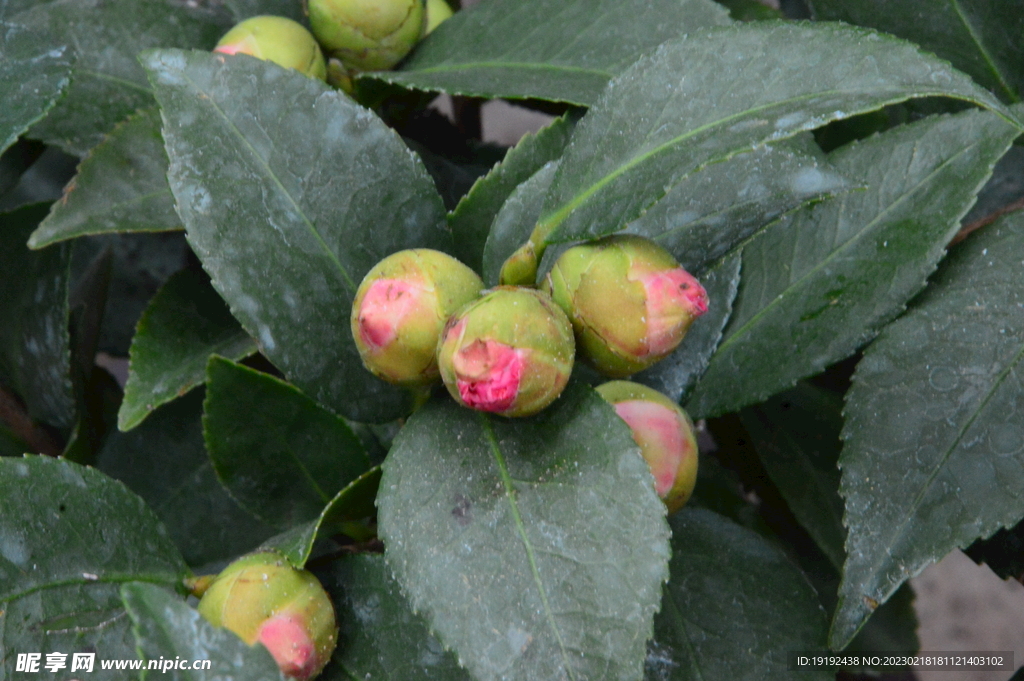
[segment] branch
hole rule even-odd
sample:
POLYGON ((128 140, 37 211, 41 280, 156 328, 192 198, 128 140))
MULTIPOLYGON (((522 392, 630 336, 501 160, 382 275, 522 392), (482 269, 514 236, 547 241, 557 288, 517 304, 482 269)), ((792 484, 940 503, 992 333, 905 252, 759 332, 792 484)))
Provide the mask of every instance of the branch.
POLYGON ((59 456, 63 449, 58 442, 45 428, 36 424, 28 414, 20 400, 12 393, 0 386, 0 422, 7 426, 14 435, 26 443, 30 449, 34 452, 51 456, 59 456))

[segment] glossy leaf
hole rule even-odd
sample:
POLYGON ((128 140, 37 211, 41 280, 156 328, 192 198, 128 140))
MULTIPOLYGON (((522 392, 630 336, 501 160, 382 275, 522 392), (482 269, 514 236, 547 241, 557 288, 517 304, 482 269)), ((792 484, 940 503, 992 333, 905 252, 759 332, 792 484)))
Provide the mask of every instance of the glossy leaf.
POLYGON ((503 263, 529 240, 534 225, 541 212, 544 194, 550 186, 559 166, 559 159, 546 163, 529 178, 513 190, 495 217, 483 251, 483 278, 486 285, 493 286, 498 284, 503 263))
POLYGON ((651 367, 633 376, 631 380, 653 387, 678 402, 686 395, 704 372, 721 339, 723 330, 730 316, 740 280, 741 268, 741 256, 737 253, 726 258, 715 268, 705 271, 699 280, 708 293, 709 303, 707 312, 694 321, 679 347, 667 357, 651 367))
POLYGON ((20 26, 0 23, 0 100, 5 104, 0 109, 0 154, 7 149, 34 123, 42 118, 55 103, 69 83, 70 65, 67 46, 57 44, 48 45, 39 33, 20 26))
POLYGON ((192 3, 175 0, 55 0, 18 13, 11 21, 25 25, 46 36, 44 44, 69 46, 73 58, 72 81, 67 92, 44 120, 32 128, 30 136, 56 145, 74 155, 82 156, 118 123, 138 109, 153 105, 152 91, 137 60, 139 52, 152 47, 212 48, 231 23, 228 13, 210 3, 192 3))
POLYGON ((173 199, 166 179, 167 159, 160 133, 159 113, 154 109, 145 109, 121 123, 81 162, 77 175, 65 189, 62 199, 54 204, 50 213, 29 239, 29 248, 37 249, 59 241, 84 235, 114 232, 166 231, 182 229, 174 210, 173 199))
POLYGON ((558 119, 535 134, 527 133, 514 148, 509 149, 504 159, 492 168, 488 174, 477 181, 449 215, 448 220, 455 242, 455 257, 478 272, 483 272, 482 254, 495 217, 506 200, 519 185, 526 181, 547 163, 558 158, 563 152, 575 124, 565 116, 558 119))
POLYGON ((1024 95, 1024 46, 1020 38, 1024 33, 1024 0, 1002 0, 996 3, 985 0, 921 0, 911 3, 889 2, 885 0, 809 0, 818 18, 836 20, 871 27, 908 39, 943 58, 1007 101, 1020 101, 1024 95))
POLYGON ((687 404, 696 418, 721 414, 761 400, 851 354, 903 309, 905 302, 923 286, 976 194, 1019 131, 991 112, 971 111, 952 117, 932 117, 840 149, 831 156, 832 165, 847 176, 863 178, 868 190, 850 193, 790 215, 744 249, 744 273, 734 310, 723 340, 687 404))
POLYGON ((809 384, 800 384, 793 389, 777 395, 763 403, 743 410, 741 416, 744 427, 752 438, 761 462, 796 518, 814 539, 836 569, 841 571, 845 558, 845 532, 842 524, 843 502, 839 494, 840 473, 837 464, 841 445, 839 434, 843 425, 841 396, 809 384))
POLYGON ((354 679, 370 681, 469 681, 470 675, 460 668, 453 654, 446 651, 430 631, 425 620, 414 612, 381 555, 359 554, 332 563, 329 574, 318 575, 333 598, 340 630, 338 646, 330 664, 319 678, 323 681, 350 681, 354 679))
POLYGON ((275 549, 284 555, 293 566, 303 568, 309 559, 316 541, 339 532, 352 532, 353 526, 356 522, 375 515, 375 501, 380 481, 381 471, 378 465, 358 477, 337 493, 334 498, 324 507, 317 519, 291 528, 283 533, 272 538, 263 544, 262 548, 275 549))
POLYGON ((603 400, 586 387, 573 386, 545 411, 531 419, 504 419, 465 409, 446 399, 435 400, 411 415, 384 463, 378 506, 378 528, 387 548, 387 559, 415 609, 422 613, 443 643, 454 650, 463 664, 476 679, 637 678, 666 571, 668 531, 664 521, 664 506, 654 493, 651 476, 626 427, 603 400))
POLYGON ((637 220, 629 224, 624 231, 653 239, 672 253, 684 268, 696 275, 711 267, 781 215, 811 201, 854 189, 853 183, 837 173, 831 166, 808 133, 795 139, 761 147, 707 167, 671 188, 668 193, 637 220))
POLYGON ((915 97, 945 96, 981 104, 1009 115, 996 99, 946 63, 919 52, 913 45, 868 31, 840 25, 757 22, 727 28, 709 29, 666 43, 618 76, 578 125, 548 195, 537 231, 542 241, 563 241, 588 238, 614 232, 640 215, 687 175, 773 140, 786 138, 835 120, 915 97))
POLYGON ((198 390, 156 410, 146 421, 129 433, 111 432, 97 458, 96 466, 105 473, 121 481, 142 498, 162 522, 188 564, 198 569, 208 564, 230 559, 252 550, 275 531, 245 511, 227 494, 217 479, 204 445, 201 422, 203 391, 198 390))
POLYGON ((223 0, 223 4, 230 10, 236 23, 252 16, 266 15, 283 16, 304 23, 308 23, 303 12, 303 4, 288 0, 223 0))
POLYGON ((493 98, 531 98, 589 105, 596 101, 607 82, 643 54, 667 40, 702 27, 729 24, 727 11, 709 0, 641 0, 626 3, 614 0, 536 0, 526 3, 515 0, 492 0, 458 12, 427 37, 403 64, 400 71, 375 73, 371 76, 411 88, 493 98))
POLYGON ((0 319, 6 320, 0 327, 0 382, 21 396, 32 419, 63 429, 69 428, 75 420, 75 403, 71 375, 71 355, 69 329, 70 248, 64 244, 39 253, 32 253, 24 246, 28 236, 45 215, 48 206, 37 203, 0 216, 3 227, 0 232, 0 319))
MULTIPOLYGON (((1024 147, 1014 146, 998 161, 991 178, 979 194, 977 201, 963 221, 966 226, 984 219, 993 219, 1011 207, 1024 205, 1024 147)), ((1024 114, 1024 106, 1019 105, 1011 108, 1019 115, 1024 114)))
POLYGON ((672 516, 673 555, 662 609, 656 619, 654 640, 649 646, 645 672, 648 680, 680 681, 694 679, 835 679, 834 668, 802 673, 787 671, 787 651, 825 651, 827 620, 812 586, 780 548, 762 537, 709 510, 686 507, 672 516))
POLYGON ((190 270, 183 270, 171 278, 152 300, 139 322, 130 351, 130 368, 124 396, 118 416, 118 427, 125 432, 139 424, 157 407, 178 397, 205 381, 207 360, 214 354, 233 360, 239 360, 256 352, 255 342, 242 330, 206 277, 190 270))
POLYGON ((169 179, 191 245, 212 277, 214 286, 264 353, 294 383, 319 402, 355 420, 388 420, 404 414, 409 402, 403 391, 380 381, 363 368, 351 336, 349 317, 355 290, 365 273, 384 256, 406 247, 428 247, 451 251, 442 202, 425 170, 397 136, 373 114, 322 83, 264 61, 250 58, 168 50, 148 53, 143 59, 151 74, 164 119, 164 137, 171 163, 169 179))
MULTIPOLYGON (((145 582, 172 589, 179 587, 187 569, 165 530, 144 502, 119 483, 93 469, 50 457, 0 458, 0 649, 8 651, 0 661, 3 678, 13 677, 17 652, 63 652, 69 654, 94 651, 99 659, 135 659, 135 651, 118 591, 124 583, 145 582)), ((124 679, 125 673, 101 673, 97 666, 95 678, 124 679)))
POLYGON ((165 678, 174 681, 285 681, 269 651, 261 645, 249 646, 231 631, 213 626, 181 599, 161 588, 148 584, 124 584, 120 593, 126 610, 131 619, 136 645, 141 657, 147 662, 152 661, 192 665, 198 662, 209 663, 209 669, 174 669, 168 664, 167 669, 160 668, 160 676, 150 672, 146 678, 165 678))
POLYGON ((847 561, 830 642, 840 647, 854 635, 876 603, 886 601, 899 585, 951 551, 1019 521, 1023 514, 1019 491, 1024 483, 1024 434, 1016 414, 1023 396, 1020 360, 1024 357, 1024 302, 1019 285, 1024 259, 1024 212, 1006 216, 956 249, 930 286, 906 314, 887 328, 865 352, 847 396, 841 492, 846 501, 847 561))
POLYGON ((287 383, 214 355, 207 366, 207 386, 203 420, 205 441, 218 478, 239 504, 272 526, 281 529, 318 518, 322 510, 336 494, 368 469, 369 462, 361 443, 342 419, 327 411, 287 383))

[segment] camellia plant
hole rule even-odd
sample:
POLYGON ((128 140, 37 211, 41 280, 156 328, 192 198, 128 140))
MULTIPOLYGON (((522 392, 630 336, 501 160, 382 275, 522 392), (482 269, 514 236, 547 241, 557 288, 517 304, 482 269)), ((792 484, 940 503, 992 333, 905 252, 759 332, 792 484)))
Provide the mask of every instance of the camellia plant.
POLYGON ((778 8, 750 0, 488 0, 470 3, 398 0, 9 0, 0 3, 0 653, 0 679, 156 679, 156 668, 180 678, 489 681, 831 679, 892 668, 790 668, 796 653, 918 651, 910 577, 961 548, 1002 576, 1020 578, 1024 475, 1022 266, 1024 250, 1024 0, 784 0, 778 8), (482 121, 498 98, 544 114, 547 123, 508 149, 483 140, 482 121))

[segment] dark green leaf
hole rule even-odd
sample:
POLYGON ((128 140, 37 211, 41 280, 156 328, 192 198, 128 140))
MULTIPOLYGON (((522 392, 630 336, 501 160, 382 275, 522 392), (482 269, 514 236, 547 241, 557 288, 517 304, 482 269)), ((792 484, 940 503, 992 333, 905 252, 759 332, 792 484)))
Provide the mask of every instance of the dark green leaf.
MULTIPOLYGON (((7 651, 0 661, 0 674, 11 679, 16 659, 14 652, 57 652, 71 653, 96 652, 99 659, 136 658, 118 590, 123 583, 147 582, 169 588, 179 587, 187 569, 159 521, 143 502, 121 484, 92 469, 49 457, 0 458, 0 650, 7 651)), ((125 679, 123 670, 116 675, 99 673, 94 676, 106 679, 125 679)))
POLYGON ((986 565, 1002 579, 1024 580, 1024 522, 1019 522, 1013 528, 1001 529, 988 538, 975 541, 964 552, 977 563, 986 565))
MULTIPOLYGON (((845 651, 852 654, 861 653, 873 654, 882 651, 917 653, 920 649, 921 645, 916 632, 919 624, 914 606, 915 594, 909 582, 902 585, 889 600, 878 608, 845 651)), ((892 667, 888 669, 878 668, 882 673, 893 673, 892 667)))
POLYGON ((845 533, 842 523, 843 503, 839 495, 840 473, 837 465, 841 443, 839 437, 842 426, 842 400, 840 395, 806 383, 741 412, 741 419, 758 452, 761 462, 796 518, 814 539, 838 572, 845 561, 844 545, 845 533))
POLYGON ((11 457, 20 456, 27 452, 31 451, 30 446, 26 443, 17 435, 7 428, 4 424, 0 423, 0 456, 7 457, 11 457))
POLYGON ((175 662, 181 660, 190 665, 200 661, 209 663, 209 669, 161 669, 159 674, 150 671, 145 676, 146 680, 163 679, 170 681, 285 681, 273 658, 262 645, 250 646, 229 630, 215 627, 179 598, 156 586, 136 583, 123 585, 120 592, 126 610, 132 621, 132 628, 139 653, 146 661, 175 662))
POLYGON ((503 262, 528 241, 536 221, 540 216, 544 197, 558 169, 560 161, 555 160, 547 163, 528 179, 513 190, 495 217, 483 251, 483 280, 489 286, 498 285, 503 262))
POLYGON ((838 20, 878 29, 912 41, 945 59, 1005 100, 1020 101, 1024 92, 1024 42, 1020 39, 1024 32, 1024 0, 916 0, 912 2, 890 2, 886 0, 809 0, 818 18, 838 20))
POLYGON ((218 478, 240 505, 272 526, 281 529, 318 518, 322 510, 335 495, 369 468, 369 462, 361 443, 342 419, 327 411, 287 383, 214 355, 207 366, 207 393, 204 405, 204 437, 218 478))
POLYGON ((847 563, 830 641, 840 648, 855 634, 876 603, 885 602, 901 583, 951 551, 1019 521, 1024 514, 1018 493, 1024 483, 1024 433, 1017 413, 1024 397, 1021 387, 1021 361, 1024 356, 1024 296, 1019 285, 1024 257, 1024 213, 1018 212, 1000 220, 956 249, 929 287, 904 316, 886 328, 860 361, 846 403, 845 445, 839 462, 843 472, 841 492, 846 501, 847 563))
POLYGON ((79 166, 78 174, 65 189, 63 198, 52 206, 51 212, 29 239, 30 248, 40 248, 56 242, 84 235, 112 232, 165 231, 182 229, 174 210, 173 199, 166 179, 167 161, 160 132, 159 113, 154 109, 148 109, 132 116, 120 124, 97 146, 93 148, 79 166))
MULTIPOLYGON (((995 167, 992 177, 979 194, 977 201, 963 221, 967 226, 979 220, 994 218, 1001 211, 1005 211, 1011 206, 1020 207, 1024 199, 1024 147, 1014 146, 1002 157, 995 167)), ((1012 109, 1020 114, 1024 114, 1024 107, 1017 106, 1012 109)))
POLYGON ((863 178, 868 190, 850 193, 787 216, 743 250, 744 270, 736 303, 723 340, 687 404, 696 418, 724 413, 761 400, 851 354, 901 311, 906 301, 923 286, 978 191, 1019 130, 992 113, 973 110, 960 115, 933 117, 842 148, 831 156, 832 165, 848 177, 863 178))
POLYGON ((379 531, 386 546, 388 561, 416 611, 424 613, 431 628, 477 679, 614 679, 639 677, 647 638, 659 600, 668 554, 664 506, 654 493, 651 476, 627 429, 608 404, 585 386, 573 386, 547 410, 529 419, 504 419, 465 409, 446 399, 437 399, 411 415, 385 461, 378 504, 379 531))
POLYGON ((707 167, 676 185, 643 215, 623 231, 652 238, 672 253, 687 270, 698 275, 764 228, 783 213, 820 197, 852 189, 851 183, 833 170, 809 133, 790 140, 761 147, 707 167))
POLYGON ((381 555, 363 554, 349 557, 333 563, 329 575, 320 575, 325 587, 333 597, 340 629, 338 646, 320 681, 351 681, 355 679, 371 681, 469 681, 469 675, 459 667, 455 657, 444 649, 431 633, 422 617, 415 614, 381 555))
POLYGON ((97 468, 122 481, 146 501, 167 528, 168 533, 188 563, 197 568, 207 564, 232 558, 255 548, 274 531, 239 507, 218 482, 204 445, 201 424, 203 391, 198 390, 157 410, 141 425, 129 433, 111 432, 97 460, 97 468))
POLYGON ((111 233, 80 237, 74 240, 75 248, 72 263, 73 280, 77 280, 86 266, 101 250, 110 249, 113 255, 113 274, 99 341, 99 350, 118 357, 127 356, 140 317, 157 291, 173 274, 190 265, 193 260, 183 232, 113 234, 111 233))
POLYGON ((136 57, 141 50, 154 47, 191 47, 211 49, 231 24, 229 14, 211 3, 187 2, 183 0, 58 0, 36 6, 15 16, 13 21, 27 26, 46 36, 45 44, 70 46, 74 59, 71 86, 46 118, 29 131, 32 137, 57 145, 75 155, 82 156, 119 122, 140 108, 152 105, 154 96, 136 57))
POLYGON ((69 272, 70 248, 64 244, 36 253, 30 252, 25 245, 28 236, 46 214, 47 205, 28 206, 0 216, 0 271, 0 317, 4 322, 0 327, 0 383, 15 391, 25 403, 29 413, 34 419, 62 429, 68 428, 74 423, 75 405, 71 376, 71 356, 69 330, 69 272))
POLYGON ((0 98, 3 104, 0 108, 0 154, 7 149, 34 123, 42 118, 53 106, 69 82, 70 66, 67 46, 47 44, 40 33, 22 27, 0 23, 0 98))
POLYGON ((673 554, 662 610, 655 619, 655 639, 649 646, 646 669, 649 681, 704 679, 834 679, 835 671, 823 670, 801 673, 787 670, 787 651, 825 650, 827 620, 815 592, 802 573, 780 549, 762 537, 706 509, 685 508, 672 516, 673 554))
POLYGON ((740 279, 741 257, 738 253, 728 257, 702 275, 701 282, 709 296, 709 311, 695 320, 678 348, 670 355, 653 366, 635 375, 631 379, 657 389, 675 401, 681 401, 704 372, 722 337, 722 331, 730 316, 740 279))
POLYGON ((709 0, 638 0, 630 3, 617 0, 491 0, 457 13, 428 36, 404 63, 400 71, 375 73, 371 76, 412 88, 486 97, 533 98, 587 105, 595 102, 609 80, 642 55, 663 42, 702 27, 729 24, 726 10, 709 0))
POLYGON ((214 354, 236 361, 256 352, 255 343, 240 327, 205 276, 190 270, 184 270, 171 278, 153 299, 140 320, 130 351, 131 362, 123 400, 118 417, 119 428, 124 431, 134 428, 155 408, 180 396, 205 381, 207 360, 214 354))
POLYGON ((398 137, 373 114, 322 83, 251 57, 168 50, 148 53, 145 57, 164 116, 164 136, 171 161, 169 180, 190 241, 223 298, 265 354, 296 385, 323 404, 355 420, 389 420, 403 414, 409 401, 404 392, 379 380, 363 368, 351 336, 349 317, 355 290, 365 273, 387 254, 412 246, 451 251, 442 202, 423 166, 398 137))
POLYGON ((946 96, 988 106, 1009 116, 996 99, 944 62, 919 52, 913 45, 861 29, 840 25, 758 22, 730 27, 698 31, 680 40, 668 42, 617 77, 577 127, 546 200, 538 231, 541 241, 564 241, 589 238, 613 232, 635 219, 686 176, 710 164, 845 117, 915 97, 946 96))
POLYGON ((317 520, 298 525, 264 543, 261 548, 275 549, 281 553, 296 567, 300 568, 304 567, 311 554, 315 542, 334 533, 359 531, 355 522, 375 515, 375 501, 380 481, 381 473, 379 466, 371 469, 345 487, 325 506, 317 520))
POLYGON ((449 215, 448 221, 455 241, 455 257, 478 272, 483 272, 483 253, 485 244, 496 216, 509 195, 522 183, 526 181, 547 163, 556 159, 562 154, 575 123, 563 116, 536 133, 525 135, 516 146, 508 151, 503 161, 493 167, 486 176, 477 180, 470 191, 449 215))

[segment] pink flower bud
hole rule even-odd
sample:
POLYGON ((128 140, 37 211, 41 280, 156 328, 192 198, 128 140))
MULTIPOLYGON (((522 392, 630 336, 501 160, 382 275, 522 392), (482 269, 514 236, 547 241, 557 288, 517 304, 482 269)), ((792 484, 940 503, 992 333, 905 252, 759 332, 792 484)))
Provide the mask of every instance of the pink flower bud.
POLYGON ((250 646, 259 643, 265 646, 285 675, 299 681, 306 681, 316 676, 328 662, 336 645, 337 635, 333 605, 320 584, 311 573, 294 568, 277 552, 260 552, 245 556, 233 562, 216 577, 204 593, 198 607, 199 613, 213 625, 231 630, 250 646))
POLYGON ((525 416, 537 413, 558 397, 570 377, 574 355, 574 345, 571 327, 565 316, 547 295, 537 290, 517 287, 497 287, 460 310, 450 321, 443 334, 438 350, 438 363, 443 381, 454 398, 466 407, 508 416, 525 416))
POLYGON ((698 462, 698 451, 692 422, 683 410, 662 393, 643 385, 625 381, 612 381, 596 388, 597 392, 614 406, 616 412, 630 427, 634 438, 650 467, 655 480, 655 491, 664 500, 670 514, 682 507, 690 497, 696 482, 698 462))
POLYGON ((679 344, 693 321, 707 310, 708 300, 706 292, 696 279, 682 268, 668 252, 650 240, 633 235, 619 235, 576 246, 563 253, 545 279, 544 288, 567 314, 572 322, 582 357, 605 375, 621 378, 645 369, 671 353, 679 344))
POLYGON ((438 378, 436 348, 446 321, 458 309, 475 298, 483 288, 483 283, 473 271, 455 259, 440 252, 427 249, 414 249, 399 252, 385 258, 366 275, 357 291, 352 310, 351 327, 356 346, 365 366, 378 377, 395 384, 413 386, 430 384, 438 378))

